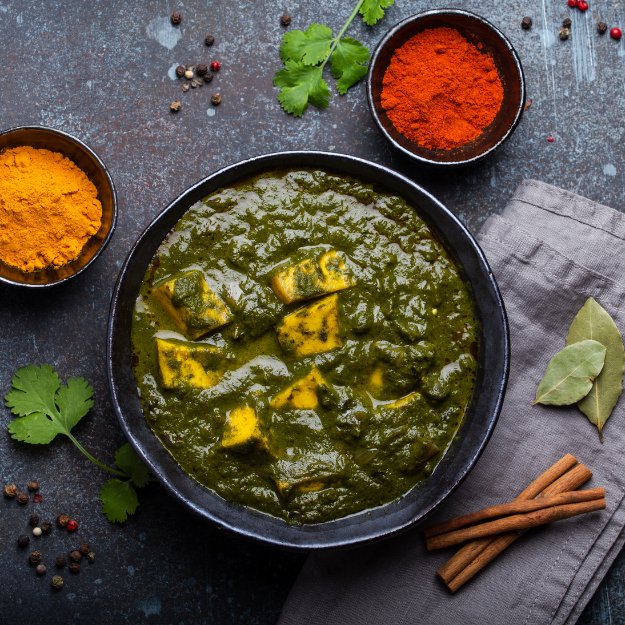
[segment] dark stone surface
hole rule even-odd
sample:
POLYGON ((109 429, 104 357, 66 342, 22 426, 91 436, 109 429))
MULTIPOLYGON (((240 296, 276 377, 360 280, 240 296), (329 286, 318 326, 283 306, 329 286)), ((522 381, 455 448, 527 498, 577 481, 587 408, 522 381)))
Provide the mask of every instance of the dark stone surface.
MULTIPOLYGON (((395 22, 421 9, 457 5, 489 18, 511 38, 524 63, 532 105, 511 141, 493 158, 479 167, 449 174, 424 171, 389 150, 373 126, 365 104, 363 84, 342 98, 335 94, 327 111, 309 110, 300 121, 282 113, 271 79, 279 65, 280 17, 287 10, 293 17, 290 28, 305 28, 314 20, 339 29, 352 7, 344 0, 307 1, 189 0, 179 3, 102 0, 62 3, 57 0, 1 0, 0 9, 3 102, 0 127, 42 123, 79 136, 96 150, 110 169, 119 194, 120 216, 117 231, 107 251, 87 274, 55 290, 33 293, 0 287, 0 391, 8 390, 13 370, 32 362, 53 364, 62 377, 84 376, 94 385, 96 406, 74 432, 83 445, 104 462, 112 463, 115 450, 124 442, 110 404, 105 369, 105 337, 109 300, 119 267, 138 234, 176 195, 209 172, 246 157, 271 151, 312 148, 353 154, 386 164, 410 175, 450 207, 475 232, 488 215, 500 211, 523 178, 535 177, 620 209, 623 186, 622 114, 625 43, 596 35, 595 22, 600 19, 612 26, 625 23, 625 10, 619 2, 596 0, 585 15, 568 9, 565 0, 510 0, 428 1, 399 0, 379 25, 369 29, 356 21, 348 33, 372 47, 395 22), (182 94, 180 81, 168 78, 170 67, 219 60, 223 67, 211 84, 182 94), (562 43, 556 35, 567 15, 573 19, 571 39, 562 43), (183 15, 182 25, 174 30, 168 18, 175 9, 183 15), (532 16, 535 27, 525 32, 519 25, 523 15, 532 16), (178 116, 169 113, 169 103, 180 99, 184 105, 178 116), (216 109, 209 97, 219 90, 224 100, 216 109), (208 33, 215 35, 215 46, 207 49, 203 40, 208 33)), ((44 502, 20 507, 14 499, 0 501, 1 621, 52 625, 79 623, 273 624, 304 558, 240 540, 196 521, 154 483, 141 492, 138 513, 123 525, 110 525, 102 516, 97 494, 107 475, 86 460, 64 439, 41 449, 14 442, 5 434, 0 437, 0 481, 25 488, 28 479, 38 479, 44 502), (28 517, 35 509, 43 521, 65 511, 80 524, 75 535, 58 529, 31 542, 32 549, 19 550, 16 537, 28 530, 28 517), (84 562, 78 576, 64 569, 65 588, 53 593, 54 559, 87 540, 98 556, 94 564, 84 562), (35 548, 42 552, 49 572, 39 579, 26 557, 35 548)), ((625 558, 620 556, 580 621, 586 625, 625 621, 621 571, 625 572, 625 558)), ((8 411, 1 411, 3 428, 9 420, 8 411)))

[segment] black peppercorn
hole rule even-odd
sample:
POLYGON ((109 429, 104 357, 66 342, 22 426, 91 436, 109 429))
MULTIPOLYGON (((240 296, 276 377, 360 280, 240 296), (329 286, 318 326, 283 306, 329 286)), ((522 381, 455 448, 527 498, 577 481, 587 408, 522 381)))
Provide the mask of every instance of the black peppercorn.
POLYGON ((572 25, 572 20, 569 18, 567 18, 563 20, 563 27, 571 29, 570 28, 572 25))
POLYGON ((30 539, 28 535, 21 535, 18 539, 18 545, 23 548, 27 547, 30 541, 30 539))
POLYGON ((64 528, 68 526, 69 520, 70 520, 68 515, 66 514, 60 514, 57 519, 57 523, 59 527, 64 528))
POLYGON ((41 553, 37 551, 35 551, 29 556, 29 560, 30 564, 37 564, 41 561, 42 557, 41 553))
POLYGON ((28 503, 29 499, 28 495, 24 493, 20 493, 17 497, 18 503, 23 505, 27 503, 28 503))
POLYGON ((42 522, 41 529, 44 534, 48 534, 51 532, 52 526, 51 521, 47 521, 43 523, 42 522))
POLYGON ((79 548, 79 550, 81 554, 86 556, 90 551, 91 549, 89 544, 87 543, 82 543, 79 548))
POLYGON ((175 72, 177 77, 182 78, 180 77, 184 77, 185 71, 185 70, 184 66, 180 65, 176 68, 175 72))
POLYGON ((210 83, 213 79, 213 73, 208 73, 202 77, 205 83, 210 83))
POLYGON ((94 552, 90 552, 86 555, 86 559, 91 563, 93 563, 95 560, 95 554, 94 552))
POLYGON ((37 575, 42 576, 46 574, 47 570, 46 566, 43 564, 39 564, 36 568, 37 575))
POLYGON ((52 577, 52 585, 54 589, 61 589, 63 585, 64 581, 62 577, 58 575, 52 577))
POLYGON ((291 19, 290 15, 285 13, 281 16, 280 21, 283 26, 287 26, 291 23, 291 19))
POLYGON ((211 98, 211 101, 214 106, 219 105, 221 102, 221 96, 219 93, 215 93, 211 98))
POLYGON ((522 20, 521 25, 523 29, 529 29, 531 28, 533 23, 531 18, 529 17, 524 17, 522 20))
POLYGON ((4 495, 7 497, 12 498, 16 496, 18 492, 17 486, 15 485, 6 485, 4 489, 4 495))
POLYGON ((79 573, 80 569, 80 564, 76 562, 72 562, 69 566, 69 569, 71 573, 79 573))
POLYGON ((205 43, 207 46, 211 46, 213 45, 215 40, 213 36, 211 35, 207 35, 205 39, 205 43))
POLYGON ((208 71, 208 67, 205 63, 201 63, 196 66, 196 70, 195 70, 198 76, 204 76, 208 71))
POLYGON ((29 519, 29 524, 32 526, 37 526, 39 523, 39 519, 38 515, 34 514, 32 514, 29 519))
POLYGON ((608 28, 607 24, 603 22, 599 22, 597 25, 597 29, 598 33, 602 35, 606 33, 608 29, 608 28))
POLYGON ((171 23, 175 25, 180 24, 182 20, 182 17, 180 13, 176 12, 171 15, 171 23))
POLYGON ((60 568, 62 568, 66 566, 66 559, 64 556, 60 556, 56 558, 56 566, 60 568))
POLYGON ((33 480, 28 482, 27 487, 29 491, 35 491, 39 489, 39 484, 35 481, 33 480))
POLYGON ((72 550, 69 554, 70 560, 73 562, 78 562, 81 560, 82 556, 79 550, 72 550))

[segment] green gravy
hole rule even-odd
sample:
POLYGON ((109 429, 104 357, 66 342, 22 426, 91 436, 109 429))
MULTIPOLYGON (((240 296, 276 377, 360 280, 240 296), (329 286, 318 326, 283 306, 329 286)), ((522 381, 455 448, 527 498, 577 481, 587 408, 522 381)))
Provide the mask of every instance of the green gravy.
POLYGON ((477 326, 470 297, 456 266, 414 210, 401 198, 379 193, 359 181, 315 169, 266 173, 206 197, 186 213, 161 245, 146 273, 135 308, 132 331, 133 365, 147 424, 186 473, 227 500, 296 523, 321 523, 391 502, 426 480, 444 455, 461 422, 473 392, 476 364, 477 326))

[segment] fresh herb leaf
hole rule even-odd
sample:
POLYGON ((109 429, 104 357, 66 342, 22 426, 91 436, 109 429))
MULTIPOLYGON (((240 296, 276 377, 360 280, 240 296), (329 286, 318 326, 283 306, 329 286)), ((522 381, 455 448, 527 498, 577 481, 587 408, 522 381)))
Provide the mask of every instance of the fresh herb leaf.
POLYGON ((368 25, 371 26, 375 25, 378 21, 384 17, 384 9, 388 8, 393 5, 394 0, 364 0, 360 8, 360 13, 362 14, 364 22, 368 25))
POLYGON ((12 437, 16 440, 32 444, 47 444, 53 441, 58 433, 63 433, 61 429, 45 415, 41 413, 34 413, 24 417, 15 419, 9 423, 8 429, 12 437))
POLYGON ((102 509, 107 519, 111 522, 124 522, 129 514, 134 514, 139 504, 136 492, 129 481, 123 481, 116 479, 112 479, 104 484, 99 493, 99 498, 102 503, 102 509))
POLYGON ((31 364, 18 370, 12 380, 12 389, 5 397, 7 407, 11 408, 12 412, 20 416, 25 416, 36 412, 46 414, 52 418, 58 415, 55 403, 55 395, 60 386, 60 381, 58 376, 50 365, 44 364, 39 368, 31 364))
POLYGON ((68 432, 86 415, 93 405, 93 388, 82 378, 70 378, 67 382, 67 386, 60 386, 57 392, 56 401, 59 411, 58 419, 63 425, 68 432))
POLYGON ((332 31, 329 27, 317 24, 312 24, 304 33, 300 30, 295 30, 285 33, 280 49, 280 56, 284 62, 291 60, 303 63, 305 65, 317 65, 325 61, 329 55, 331 47, 333 42, 332 31))
POLYGON ((153 480, 148 469, 130 444, 126 443, 116 452, 115 459, 115 465, 127 474, 136 487, 141 488, 153 480))
POLYGON ((544 377, 537 390, 536 399, 533 405, 537 403, 556 405, 568 405, 578 402, 589 393, 595 380, 603 368, 606 355, 606 348, 599 342, 592 340, 587 340, 567 346, 556 354, 549 363, 544 377))
POLYGON ((606 349, 605 364, 602 371, 596 379, 590 392, 578 402, 578 407, 598 429, 600 438, 603 442, 602 430, 622 392, 622 387, 625 365, 625 352, 621 335, 613 320, 604 308, 593 299, 589 298, 572 322, 566 341, 566 345, 572 345, 588 339, 592 339, 601 343, 606 349))
POLYGON ((322 76, 323 67, 307 66, 294 61, 287 61, 284 69, 277 72, 274 78, 274 85, 282 89, 277 97, 284 110, 298 117, 302 115, 309 103, 320 108, 328 108, 330 91, 322 76))
POLYGON ((338 79, 337 88, 340 94, 344 95, 350 87, 351 87, 367 74, 368 68, 361 64, 369 61, 370 55, 368 49, 358 41, 349 37, 344 37, 337 45, 331 57, 331 69, 333 77, 338 79))

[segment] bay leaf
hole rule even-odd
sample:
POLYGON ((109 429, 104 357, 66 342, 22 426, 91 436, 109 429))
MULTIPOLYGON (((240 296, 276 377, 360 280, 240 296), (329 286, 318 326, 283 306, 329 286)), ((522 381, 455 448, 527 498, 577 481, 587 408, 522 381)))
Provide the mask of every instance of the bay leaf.
POLYGON ((622 385, 625 367, 625 352, 621 335, 613 320, 606 310, 591 297, 586 302, 571 324, 566 341, 566 345, 572 345, 590 339, 600 342, 607 349, 604 367, 587 396, 578 403, 579 408, 598 429, 601 441, 603 441, 602 430, 622 392, 622 385))
POLYGON ((537 403, 556 405, 569 405, 578 402, 589 393, 595 380, 603 368, 607 350, 602 344, 594 340, 585 340, 568 346, 556 354, 548 364, 544 378, 539 385, 533 405, 537 403))

